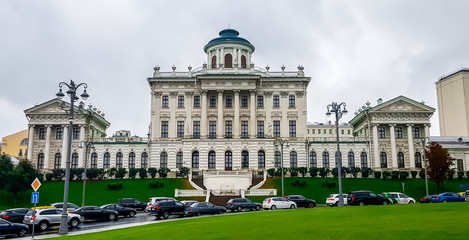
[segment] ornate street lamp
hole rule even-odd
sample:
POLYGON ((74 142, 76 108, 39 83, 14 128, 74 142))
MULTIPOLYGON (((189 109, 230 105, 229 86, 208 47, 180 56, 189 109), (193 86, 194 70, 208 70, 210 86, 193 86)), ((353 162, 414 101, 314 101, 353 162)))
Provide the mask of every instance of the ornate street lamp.
POLYGON ((336 120, 335 123, 336 129, 336 133, 337 149, 336 158, 340 157, 339 161, 336 160, 338 171, 339 193, 339 206, 344 206, 344 202, 342 192, 342 180, 341 182, 342 174, 342 160, 340 152, 339 139, 339 131, 338 124, 339 120, 342 116, 348 112, 346 109, 346 104, 343 102, 339 104, 337 102, 333 102, 327 106, 327 109, 326 116, 331 116, 331 113, 335 113, 336 120))
POLYGON ((284 177, 283 160, 284 162, 283 155, 283 147, 285 143, 286 147, 290 146, 289 145, 289 141, 287 140, 277 139, 274 141, 274 145, 278 147, 279 144, 281 147, 281 180, 282 194, 282 198, 284 195, 284 177))
POLYGON ((68 216, 67 209, 68 201, 69 181, 70 171, 71 153, 71 149, 73 129, 74 106, 74 102, 80 98, 76 94, 77 89, 82 86, 84 88, 84 92, 80 95, 83 100, 86 100, 89 96, 86 91, 87 87, 86 83, 75 84, 74 80, 70 80, 70 83, 63 82, 59 83, 59 92, 56 94, 57 98, 61 100, 65 95, 62 91, 62 87, 66 86, 68 89, 67 94, 70 98, 71 108, 70 106, 69 117, 70 121, 69 122, 68 145, 66 166, 65 177, 64 197, 62 214, 61 219, 59 233, 60 235, 64 235, 68 234, 68 216))

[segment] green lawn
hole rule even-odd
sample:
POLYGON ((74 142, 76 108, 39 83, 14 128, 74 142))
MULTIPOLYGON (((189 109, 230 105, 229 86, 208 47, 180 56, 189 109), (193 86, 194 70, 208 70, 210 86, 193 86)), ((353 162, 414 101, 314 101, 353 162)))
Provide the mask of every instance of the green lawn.
POLYGON ((174 221, 96 233, 86 234, 66 237, 70 239, 153 239, 159 238, 166 239, 431 239, 435 238, 442 239, 466 239, 469 232, 469 203, 447 203, 445 204, 425 204, 403 205, 373 206, 333 208, 322 208, 253 212, 245 214, 236 214, 202 218, 190 218, 174 221))

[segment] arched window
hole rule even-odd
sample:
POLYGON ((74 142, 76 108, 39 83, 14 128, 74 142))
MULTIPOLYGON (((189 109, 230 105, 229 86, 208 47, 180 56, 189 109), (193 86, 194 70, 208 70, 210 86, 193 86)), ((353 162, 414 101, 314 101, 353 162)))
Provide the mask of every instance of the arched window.
POLYGON ((404 155, 404 153, 400 152, 398 152, 397 157, 398 164, 398 168, 405 168, 404 155))
POLYGON ((385 152, 381 152, 380 155, 380 162, 381 168, 387 168, 387 154, 385 152))
POLYGON ((297 161, 297 153, 295 151, 291 151, 293 152, 290 152, 290 167, 296 167, 298 166, 297 161))
POLYGON ((104 154, 103 163, 103 168, 108 169, 106 168, 110 168, 110 154, 111 153, 107 152, 104 154))
POLYGON ((312 151, 311 153, 310 151, 310 166, 313 167, 317 167, 317 156, 316 152, 312 151))
POLYGON ((178 152, 176 156, 176 168, 178 168, 178 169, 182 167, 183 167, 183 152, 178 152))
POLYGON ((225 154, 225 170, 231 170, 232 168, 232 152, 230 151, 226 151, 225 154))
POLYGON ((120 152, 119 151, 116 155, 116 168, 119 169, 119 168, 123 168, 123 154, 120 152))
POLYGON ((361 152, 360 157, 361 162, 361 166, 362 168, 367 167, 368 167, 367 164, 367 153, 365 152, 361 152))
POLYGON ((247 68, 246 59, 246 58, 243 54, 241 57, 241 68, 247 68))
POLYGON ((416 152, 415 155, 415 167, 418 168, 422 168, 422 161, 420 152, 416 152))
POLYGON ((230 54, 226 54, 225 57, 224 65, 226 68, 230 68, 234 67, 232 65, 232 55, 230 54))
POLYGON ((61 168, 61 155, 60 153, 56 153, 55 155, 54 162, 54 169, 58 169, 61 168))
POLYGON ((348 154, 348 167, 355 167, 355 161, 354 154, 351 150, 348 154))
POLYGON ((198 169, 199 167, 199 153, 198 151, 194 151, 192 154, 192 168, 198 169))
POLYGON ((130 153, 129 154, 129 161, 128 166, 129 170, 131 168, 135 168, 135 154, 136 153, 132 152, 130 153))
POLYGON ((141 155, 141 168, 146 168, 144 169, 148 168, 148 154, 147 152, 143 152, 141 155))
POLYGON ((37 169, 43 169, 44 167, 44 153, 39 153, 38 156, 37 165, 37 169))
POLYGON ((274 165, 277 169, 277 167, 281 167, 281 155, 280 151, 276 151, 274 157, 274 165))
POLYGON ((213 56, 211 62, 212 60, 211 64, 211 68, 216 68, 217 64, 216 61, 217 59, 215 55, 213 56))
POLYGON ((211 169, 215 169, 216 167, 216 155, 215 151, 210 151, 208 157, 208 168, 211 169))
POLYGON ((78 168, 78 153, 73 153, 72 155, 71 164, 71 168, 78 168))
POLYGON ((249 168, 249 155, 248 151, 242 151, 241 158, 241 165, 242 169, 246 169, 249 168))
POLYGON ((167 168, 168 166, 167 167, 168 159, 168 154, 166 152, 162 152, 160 155, 160 168, 167 168))
POLYGON ((260 169, 264 169, 265 167, 265 152, 263 151, 259 151, 258 154, 258 168, 260 169))
POLYGON ((28 138, 25 138, 21 141, 20 145, 23 146, 27 146, 28 144, 28 138))
POLYGON ((98 168, 98 154, 94 152, 94 153, 91 154, 91 168, 95 168, 94 169, 98 168))
POLYGON ((323 160, 323 167, 326 168, 330 168, 329 153, 327 152, 323 152, 322 158, 323 160))

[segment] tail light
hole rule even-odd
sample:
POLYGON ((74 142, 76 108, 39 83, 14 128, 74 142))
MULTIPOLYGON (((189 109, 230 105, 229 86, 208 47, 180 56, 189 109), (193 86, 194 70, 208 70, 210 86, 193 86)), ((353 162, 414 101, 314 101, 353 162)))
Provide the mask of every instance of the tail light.
POLYGON ((192 212, 194 210, 191 209, 188 211, 192 212))
POLYGON ((352 196, 352 201, 354 201, 354 196, 352 196))
POLYGON ((234 205, 234 202, 230 203, 233 205, 234 205))
POLYGON ((158 206, 156 207, 154 208, 156 209, 160 209, 162 208, 158 206))
POLYGON ((269 199, 268 202, 269 204, 271 201, 271 199, 269 199))
POLYGON ((335 199, 331 198, 327 200, 333 201, 335 199))
POLYGON ((423 198, 421 199, 425 201, 426 199, 427 198, 423 198))
POLYGON ((31 217, 31 221, 34 221, 36 217, 36 215, 34 215, 31 217))
POLYGON ((153 205, 151 204, 153 203, 149 203, 149 206, 153 205))
POLYGON ((11 217, 9 216, 3 216, 0 218, 5 219, 9 219, 11 217))
POLYGON ((285 199, 287 199, 287 196, 284 196, 285 199))
POLYGON ((439 199, 441 197, 436 197, 436 199, 439 199))

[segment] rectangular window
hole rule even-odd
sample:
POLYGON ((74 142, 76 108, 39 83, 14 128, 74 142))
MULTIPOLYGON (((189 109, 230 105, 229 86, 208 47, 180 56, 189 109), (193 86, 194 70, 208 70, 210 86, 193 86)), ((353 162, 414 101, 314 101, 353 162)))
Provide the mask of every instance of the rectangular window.
POLYGON ((194 98, 194 108, 199 108, 200 106, 200 97, 199 95, 195 95, 194 98))
POLYGON ((292 137, 296 137, 296 122, 295 120, 291 120, 290 122, 289 120, 289 136, 292 137))
POLYGON ((273 124, 273 132, 274 136, 272 137, 280 137, 280 121, 274 121, 273 124))
POLYGON ((162 98, 162 107, 164 108, 168 108, 169 106, 169 96, 167 95, 163 95, 162 98))
POLYGON ((312 134, 315 134, 315 129, 312 129, 312 134))
POLYGON ((184 96, 180 95, 179 97, 178 95, 178 107, 182 107, 180 108, 184 107, 184 96))
POLYGON ((402 127, 396 127, 395 130, 396 138, 400 139, 404 137, 403 136, 402 127))
POLYGON ((232 121, 225 121, 225 138, 232 138, 232 121))
POLYGON ((168 121, 162 121, 161 124, 161 137, 163 138, 167 138, 168 136, 168 121))
POLYGON ((295 107, 295 95, 289 95, 289 107, 295 107))
POLYGON ((216 121, 210 121, 209 124, 209 138, 216 138, 216 121))
POLYGON ((63 135, 63 128, 59 127, 57 128, 56 129, 56 139, 62 139, 63 135))
POLYGON ((457 159, 457 169, 459 172, 463 172, 464 171, 463 164, 463 160, 461 159, 457 159))
POLYGON ((273 107, 280 107, 280 100, 279 95, 274 95, 273 98, 273 107))
POLYGON ((80 131, 80 127, 73 127, 73 131, 72 138, 75 139, 79 139, 80 131))
POLYGON ((200 121, 193 121, 193 138, 200 138, 200 121))
POLYGON ((350 130, 347 130, 347 134, 350 135, 350 130))
POLYGON ((386 138, 385 129, 385 127, 378 127, 378 137, 383 139, 386 138))
POLYGON ((264 133, 264 121, 257 121, 257 137, 260 138, 265 138, 264 133))
POLYGON ((211 95, 209 98, 210 102, 209 100, 209 107, 216 107, 216 97, 215 95, 211 95))
POLYGON ((231 95, 227 95, 225 98, 225 105, 227 108, 231 108, 232 106, 232 97, 231 95))
POLYGON ((413 138, 416 139, 420 138, 420 128, 418 127, 413 127, 413 138))
POLYGON ((46 132, 46 128, 40 128, 39 131, 39 139, 45 139, 46 132))
POLYGON ((184 138, 184 121, 178 121, 177 124, 177 137, 180 138, 184 138))
POLYGON ((248 121, 241 121, 241 138, 246 138, 250 137, 248 135, 248 121))
POLYGON ((342 128, 341 132, 342 136, 344 134, 344 130, 342 128))
POLYGON ((257 107, 259 108, 263 108, 264 106, 264 97, 262 96, 258 96, 257 99, 258 100, 257 103, 257 107))
POLYGON ((242 96, 241 97, 241 107, 248 107, 248 96, 244 95, 242 96))

